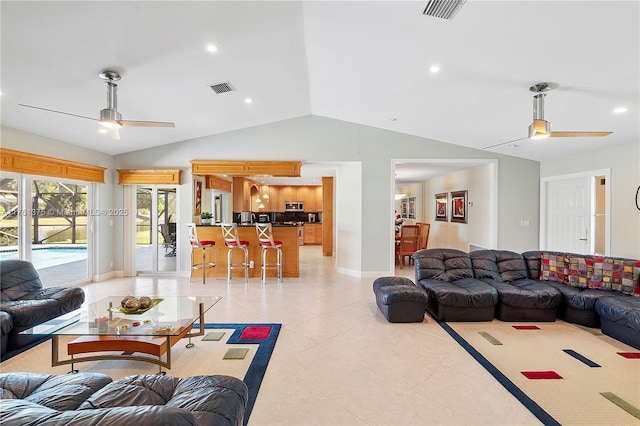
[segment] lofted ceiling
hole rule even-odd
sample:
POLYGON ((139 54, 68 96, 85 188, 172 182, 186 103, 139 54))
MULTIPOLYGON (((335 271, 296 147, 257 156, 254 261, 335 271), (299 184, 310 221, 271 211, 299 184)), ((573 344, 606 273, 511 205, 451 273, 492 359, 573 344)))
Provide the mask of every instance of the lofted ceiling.
POLYGON ((422 15, 426 1, 256 1, 196 1, 192 2, 116 1, 67 2, 57 1, 1 1, 1 124, 114 155, 174 142, 312 114, 328 117, 480 149, 525 137, 532 118, 532 84, 549 81, 556 87, 546 96, 545 116, 555 130, 614 131, 605 138, 550 138, 537 141, 526 139, 487 150, 537 161, 640 140, 640 9, 638 1, 467 1, 452 21, 422 15), (97 118, 107 102, 106 87, 98 75, 105 69, 117 70, 123 77, 118 83, 118 109, 126 120, 173 121, 176 128, 123 128, 118 142, 99 132, 97 121, 18 106, 24 104, 97 118), (217 95, 209 85, 228 81, 235 90, 217 95), (207 44, 217 45, 217 53, 207 52, 207 44), (439 65, 439 73, 429 72, 432 65, 439 65), (619 107, 626 107, 626 113, 613 113, 619 107))

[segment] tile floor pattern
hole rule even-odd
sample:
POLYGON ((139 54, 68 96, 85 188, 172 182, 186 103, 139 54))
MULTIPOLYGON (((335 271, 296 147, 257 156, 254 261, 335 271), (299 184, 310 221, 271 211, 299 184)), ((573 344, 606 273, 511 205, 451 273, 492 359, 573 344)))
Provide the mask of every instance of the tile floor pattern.
MULTIPOLYGON (((285 279, 281 285, 271 278, 264 286, 257 277, 246 284, 239 278, 227 285, 226 280, 208 280, 206 284, 186 278, 119 278, 84 286, 89 301, 112 295, 219 295, 224 298, 206 314, 206 322, 271 322, 284 324, 259 393, 249 425, 532 425, 541 423, 478 364, 428 316, 423 323, 389 324, 377 308, 372 288, 373 279, 347 276, 336 273, 333 257, 322 257, 320 246, 303 246, 301 250, 300 279, 285 279)), ((397 272, 413 279, 413 265, 397 272)))

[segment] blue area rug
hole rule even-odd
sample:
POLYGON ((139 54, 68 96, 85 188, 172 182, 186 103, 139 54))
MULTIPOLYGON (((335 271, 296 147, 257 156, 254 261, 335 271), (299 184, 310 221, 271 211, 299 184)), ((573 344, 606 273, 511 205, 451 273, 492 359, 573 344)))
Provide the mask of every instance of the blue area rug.
MULTIPOLYGON (((259 390, 272 354, 281 328, 281 324, 271 323, 205 323, 205 329, 232 329, 234 333, 226 340, 225 344, 244 344, 259 345, 243 379, 248 388, 248 396, 247 406, 244 415, 244 424, 246 425, 253 409, 259 390)), ((1 361, 5 361, 24 352, 25 351, 50 339, 52 336, 43 336, 43 338, 25 347, 13 351, 9 351, 2 357, 1 361)))
POLYGON ((279 334, 281 328, 281 324, 269 323, 244 323, 240 324, 234 323, 207 323, 204 328, 211 329, 235 329, 230 338, 225 342, 228 344, 255 344, 259 345, 255 355, 243 379, 248 388, 249 393, 249 397, 244 417, 244 424, 246 425, 253 409, 258 393, 279 334), (257 338, 253 339, 241 338, 242 333, 249 327, 254 328, 259 328, 270 327, 271 329, 266 338, 257 338))

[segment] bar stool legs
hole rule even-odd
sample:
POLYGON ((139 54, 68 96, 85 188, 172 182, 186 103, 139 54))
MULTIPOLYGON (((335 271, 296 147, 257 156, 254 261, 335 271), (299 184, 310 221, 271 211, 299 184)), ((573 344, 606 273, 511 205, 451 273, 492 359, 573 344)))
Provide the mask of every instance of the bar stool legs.
POLYGON ((244 268, 245 282, 248 282, 249 266, 248 250, 246 245, 239 246, 228 246, 227 260, 228 264, 227 278, 227 282, 230 283, 232 278, 232 269, 237 269, 244 268), (244 253, 244 262, 240 264, 232 264, 233 249, 241 249, 244 253))
POLYGON ((244 269, 245 283, 248 283, 249 271, 249 260, 248 249, 249 241, 239 239, 237 228, 237 224, 233 223, 229 224, 221 224, 220 226, 225 244, 228 249, 227 257, 228 261, 227 269, 227 282, 231 283, 232 273, 232 269, 244 269), (232 259, 233 249, 242 249, 244 256, 244 261, 240 264, 233 264, 232 259))
POLYGON ((266 277, 267 269, 277 269, 277 282, 282 284, 282 249, 278 246, 262 246, 261 255, 261 280, 263 284, 266 284, 266 277), (269 249, 276 249, 276 263, 269 264, 267 261, 267 254, 269 249))
POLYGON ((256 230, 259 243, 262 249, 261 252, 261 280, 264 285, 266 282, 267 269, 277 269, 278 284, 282 282, 282 253, 281 249, 282 245, 282 241, 276 241, 273 239, 272 226, 270 223, 256 223, 256 230), (276 263, 267 263, 267 254, 269 249, 276 249, 276 263))

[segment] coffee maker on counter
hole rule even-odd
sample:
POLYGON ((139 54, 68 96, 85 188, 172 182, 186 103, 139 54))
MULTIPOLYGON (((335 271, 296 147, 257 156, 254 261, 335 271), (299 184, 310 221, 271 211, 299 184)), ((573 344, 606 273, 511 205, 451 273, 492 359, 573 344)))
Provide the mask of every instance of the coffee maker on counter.
POLYGON ((251 212, 240 212, 239 216, 239 220, 241 224, 251 224, 254 222, 255 218, 255 214, 251 212))

